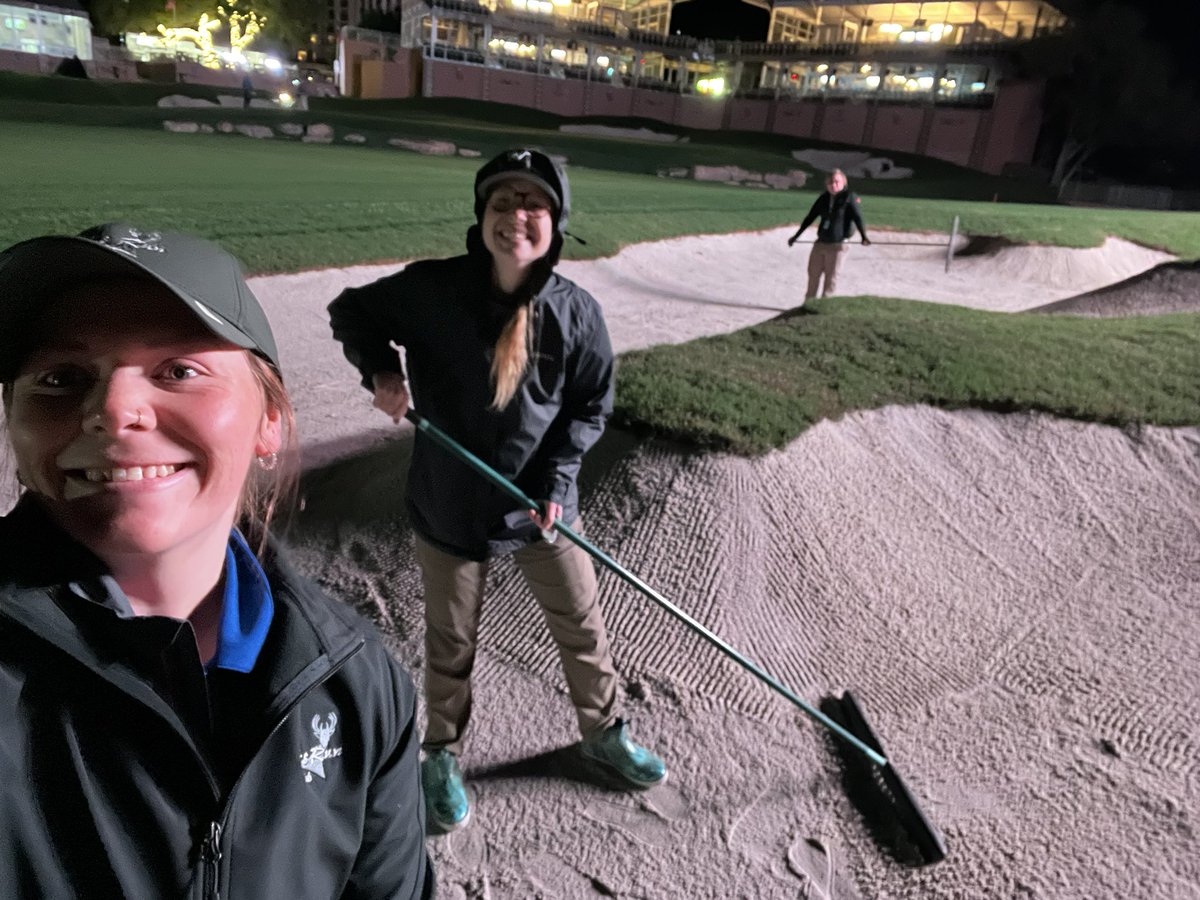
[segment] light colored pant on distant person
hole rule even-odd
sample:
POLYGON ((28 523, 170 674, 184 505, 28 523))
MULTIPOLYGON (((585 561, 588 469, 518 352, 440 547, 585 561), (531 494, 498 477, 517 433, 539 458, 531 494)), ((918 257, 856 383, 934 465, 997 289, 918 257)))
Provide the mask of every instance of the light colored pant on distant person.
MULTIPOLYGON (((618 681, 598 600, 595 570, 589 555, 575 544, 561 536, 554 545, 541 540, 513 552, 513 559, 540 606, 559 651, 571 699, 575 707, 580 731, 584 738, 609 728, 618 719, 618 681)), ((427 726, 422 746, 427 750, 443 748, 459 755, 472 707, 471 675, 476 652, 479 621, 489 564, 458 558, 434 547, 416 536, 415 545, 425 591, 427 726)))
POLYGON ((808 261, 808 283, 805 299, 811 299, 817 296, 822 276, 824 276, 824 286, 820 296, 829 296, 835 292, 839 266, 848 247, 845 243, 832 243, 814 242, 808 261))

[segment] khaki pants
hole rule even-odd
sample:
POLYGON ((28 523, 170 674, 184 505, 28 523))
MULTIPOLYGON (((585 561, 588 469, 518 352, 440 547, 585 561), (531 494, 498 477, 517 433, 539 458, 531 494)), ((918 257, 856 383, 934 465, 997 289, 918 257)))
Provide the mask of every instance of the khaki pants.
MULTIPOLYGON (((591 560, 583 550, 562 536, 554 545, 541 540, 514 552, 513 558, 540 606, 558 649, 581 733, 585 738, 608 728, 617 720, 617 677, 597 596, 596 574, 591 560)), ((489 563, 462 559, 445 553, 416 537, 416 554, 425 588, 427 725, 423 745, 426 750, 444 748, 459 755, 471 711, 472 696, 470 679, 476 652, 478 628, 489 563)))
POLYGON ((822 274, 824 277, 824 286, 821 296, 828 296, 835 293, 838 269, 848 247, 845 243, 831 243, 815 242, 812 247, 808 262, 808 283, 805 299, 811 299, 817 296, 822 274))

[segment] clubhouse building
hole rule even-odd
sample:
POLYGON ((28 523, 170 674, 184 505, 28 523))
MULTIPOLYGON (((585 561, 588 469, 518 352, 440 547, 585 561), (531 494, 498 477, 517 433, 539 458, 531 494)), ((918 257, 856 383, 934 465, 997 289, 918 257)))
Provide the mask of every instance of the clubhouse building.
POLYGON ((1041 120, 1042 84, 1017 78, 1011 62, 1013 46, 1065 27, 1067 17, 1045 0, 950 0, 946 2, 847 3, 834 0, 740 0, 770 11, 769 25, 763 41, 711 41, 669 32, 673 5, 689 0, 402 0, 402 31, 395 35, 346 27, 339 32, 337 78, 343 95, 366 97, 461 97, 529 107, 566 116, 638 117, 690 128, 758 131, 935 157, 992 174, 1030 163, 1041 120))

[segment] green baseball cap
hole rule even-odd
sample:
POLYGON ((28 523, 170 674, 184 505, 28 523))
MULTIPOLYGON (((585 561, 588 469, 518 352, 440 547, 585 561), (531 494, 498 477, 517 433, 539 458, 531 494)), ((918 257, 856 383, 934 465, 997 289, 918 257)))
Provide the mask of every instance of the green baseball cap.
POLYGON ((89 228, 77 236, 43 236, 15 244, 0 253, 0 382, 11 382, 26 353, 29 330, 47 303, 73 285, 92 279, 123 276, 149 278, 163 285, 192 311, 198 321, 216 335, 261 356, 279 370, 278 351, 266 314, 245 281, 239 262, 214 242, 178 232, 143 230, 124 223, 108 223, 89 228))

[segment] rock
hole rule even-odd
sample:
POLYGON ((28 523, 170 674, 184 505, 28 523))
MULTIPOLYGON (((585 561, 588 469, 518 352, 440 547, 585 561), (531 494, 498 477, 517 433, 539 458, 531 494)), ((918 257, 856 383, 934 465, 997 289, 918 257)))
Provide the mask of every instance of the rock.
POLYGON ((274 133, 269 126, 244 123, 235 126, 234 130, 239 133, 257 139, 266 139, 274 137, 274 133))
POLYGON ((199 124, 195 122, 182 121, 164 120, 163 124, 165 129, 174 133, 198 133, 200 129, 199 124))
POLYGON ((287 136, 296 137, 303 135, 305 130, 303 125, 296 123, 283 123, 278 126, 278 130, 287 136))
POLYGON ((316 140, 321 140, 332 141, 334 136, 334 131, 332 127, 326 124, 320 123, 307 124, 304 137, 316 140))
POLYGON ((452 142, 432 140, 418 141, 400 138, 388 139, 388 145, 427 155, 447 156, 456 154, 456 147, 452 142))
POLYGON ((459 148, 457 152, 459 156, 470 158, 477 158, 482 156, 481 152, 482 151, 464 148, 459 148))
POLYGON ((211 125, 204 123, 199 123, 199 132, 207 134, 211 134, 215 133, 216 129, 211 125))
POLYGON ((183 107, 214 107, 218 105, 216 102, 200 98, 196 98, 183 95, 167 95, 160 98, 157 102, 158 107, 178 108, 183 107))
POLYGON ((230 134, 234 132, 234 128, 233 124, 227 121, 218 123, 217 128, 221 133, 230 134))
POLYGON ((351 133, 344 136, 344 141, 356 144, 362 144, 366 142, 365 136, 355 133, 351 133))

